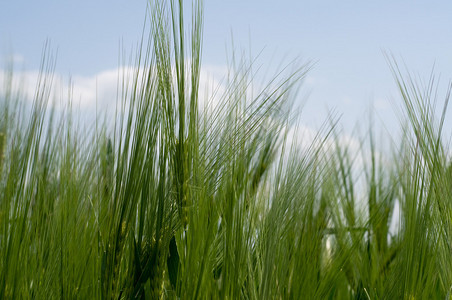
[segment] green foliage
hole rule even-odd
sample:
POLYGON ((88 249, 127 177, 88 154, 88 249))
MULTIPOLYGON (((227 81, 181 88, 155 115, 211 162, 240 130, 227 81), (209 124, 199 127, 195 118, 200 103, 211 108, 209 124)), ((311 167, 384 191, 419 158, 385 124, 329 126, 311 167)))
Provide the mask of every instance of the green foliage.
POLYGON ((136 68, 121 81, 115 124, 96 125, 94 132, 80 130, 69 105, 63 113, 53 108, 48 112, 54 62, 47 48, 31 109, 23 100, 23 94, 12 89, 12 71, 6 78, 6 89, 1 99, 0 122, 0 299, 161 299, 432 299, 449 297, 452 284, 451 220, 452 216, 452 167, 448 167, 447 150, 442 134, 449 93, 439 122, 435 118, 435 93, 433 77, 424 87, 409 76, 405 79, 395 61, 388 58, 403 100, 408 122, 401 141, 391 159, 380 154, 371 128, 361 147, 362 163, 348 145, 339 144, 337 128, 325 126, 306 149, 289 142, 289 131, 294 127, 290 107, 296 89, 310 67, 308 63, 292 72, 282 72, 260 90, 254 92, 252 62, 233 60, 225 84, 225 92, 201 110, 199 89, 203 14, 201 1, 194 1, 188 24, 181 1, 155 1, 151 3, 149 36, 143 35, 142 44, 136 55, 136 68))

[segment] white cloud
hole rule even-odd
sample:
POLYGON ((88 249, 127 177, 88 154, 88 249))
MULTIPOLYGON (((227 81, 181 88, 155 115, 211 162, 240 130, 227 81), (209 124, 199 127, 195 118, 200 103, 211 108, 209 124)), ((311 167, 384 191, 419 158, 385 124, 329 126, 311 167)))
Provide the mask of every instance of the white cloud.
MULTIPOLYGON (((119 76, 128 72, 130 68, 118 68, 100 72, 92 76, 83 76, 77 75, 67 78, 57 73, 52 76, 42 76, 48 80, 51 80, 51 96, 50 101, 55 100, 57 107, 63 107, 72 101, 72 105, 84 110, 96 110, 96 105, 99 110, 108 109, 115 105, 117 97, 117 89, 119 76)), ((39 82, 40 75, 39 71, 23 71, 12 74, 12 80, 11 84, 6 83, 11 77, 11 73, 4 70, 0 70, 0 94, 4 94, 9 89, 15 92, 20 91, 21 99, 32 102, 39 82)))
POLYGON ((387 110, 391 108, 391 104, 388 100, 388 99, 381 98, 377 98, 374 102, 374 108, 378 111, 383 111, 387 110))
POLYGON ((10 64, 17 65, 22 65, 25 61, 25 57, 20 54, 17 53, 13 54, 4 56, 3 61, 2 59, 3 65, 12 65, 10 64))
POLYGON ((343 104, 348 105, 352 105, 354 102, 352 98, 353 97, 347 96, 343 97, 342 100, 343 104))
POLYGON ((327 82, 326 81, 325 79, 317 76, 314 76, 309 73, 304 77, 303 82, 304 86, 310 89, 313 88, 317 88, 323 86, 325 86, 327 82))

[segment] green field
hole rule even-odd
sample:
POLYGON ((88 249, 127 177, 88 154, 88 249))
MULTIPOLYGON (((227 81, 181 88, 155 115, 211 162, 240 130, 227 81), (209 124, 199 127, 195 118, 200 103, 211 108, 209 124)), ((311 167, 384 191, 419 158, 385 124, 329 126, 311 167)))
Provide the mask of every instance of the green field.
POLYGON ((81 126, 70 104, 62 109, 56 109, 52 92, 52 76, 55 62, 50 50, 46 48, 32 104, 26 101, 23 91, 13 85, 14 71, 9 71, 0 100, 0 299, 450 299, 452 289, 452 168, 448 168, 448 141, 442 135, 449 95, 437 96, 434 77, 424 83, 414 79, 388 54, 387 61, 399 90, 405 113, 400 128, 401 136, 388 152, 382 151, 372 127, 360 141, 359 161, 348 145, 341 142, 336 119, 328 119, 308 146, 300 147, 301 141, 293 137, 297 121, 292 109, 297 91, 312 65, 302 64, 285 68, 259 90, 251 92, 254 76, 253 61, 233 56, 222 92, 202 102, 200 85, 203 15, 202 2, 195 2, 191 11, 183 12, 180 1, 152 1, 140 49, 131 60, 136 68, 119 75, 115 118, 111 121, 101 112, 91 126, 81 126), (436 114, 438 104, 442 113, 436 114))

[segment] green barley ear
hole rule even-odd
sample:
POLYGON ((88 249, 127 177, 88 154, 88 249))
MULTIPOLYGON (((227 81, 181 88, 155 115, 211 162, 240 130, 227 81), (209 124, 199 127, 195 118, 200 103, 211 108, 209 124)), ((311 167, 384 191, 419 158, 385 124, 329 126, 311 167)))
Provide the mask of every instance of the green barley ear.
POLYGON ((5 136, 3 132, 0 132, 0 173, 2 172, 3 168, 4 153, 5 145, 5 136))
POLYGON ((164 286, 164 281, 163 279, 165 275, 165 271, 164 266, 166 258, 165 257, 162 252, 158 251, 157 254, 157 264, 155 268, 155 272, 151 278, 151 299, 160 299, 164 286))
POLYGON ((152 269, 150 275, 151 299, 160 299, 164 287, 165 267, 167 257, 167 253, 164 250, 162 237, 158 242, 154 242, 153 245, 155 255, 155 264, 152 269))
POLYGON ((187 187, 186 172, 184 162, 185 164, 184 149, 184 142, 176 139, 175 144, 175 169, 177 178, 175 183, 176 185, 176 194, 177 206, 181 223, 182 223, 183 228, 187 229, 188 221, 188 215, 187 192, 187 187))
POLYGON ((270 164, 273 156, 273 144, 271 139, 268 139, 263 149, 260 154, 256 167, 253 169, 255 170, 253 175, 252 176, 251 186, 253 193, 257 188, 257 187, 262 179, 270 164))
POLYGON ((116 243, 116 247, 114 249, 113 261, 112 286, 112 291, 115 292, 119 290, 120 281, 120 271, 121 257, 123 252, 124 246, 124 242, 126 237, 127 231, 127 225, 126 221, 122 221, 119 232, 118 239, 116 243))
POLYGON ((111 188, 113 183, 112 184, 113 176, 113 167, 114 159, 111 138, 108 138, 107 142, 104 145, 101 150, 101 169, 102 191, 104 198, 108 198, 111 194, 112 190, 111 188))

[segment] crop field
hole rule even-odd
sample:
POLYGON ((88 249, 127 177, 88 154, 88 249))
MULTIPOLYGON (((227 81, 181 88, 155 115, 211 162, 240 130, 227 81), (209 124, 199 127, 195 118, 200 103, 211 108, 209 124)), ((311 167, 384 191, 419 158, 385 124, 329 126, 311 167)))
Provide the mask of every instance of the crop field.
POLYGON ((312 65, 291 63, 259 90, 250 92, 255 74, 252 61, 234 57, 222 90, 205 101, 201 100, 200 75, 202 66, 203 18, 202 1, 194 1, 191 10, 184 11, 182 1, 152 1, 140 48, 130 60, 136 66, 119 75, 115 117, 111 121, 101 112, 92 124, 81 126, 70 104, 59 110, 51 91, 55 61, 49 48, 45 50, 32 104, 26 102, 21 89, 13 86, 14 70, 6 77, 0 101, 0 299, 452 299, 452 169, 449 165, 448 140, 443 133, 450 88, 445 95, 437 95, 435 77, 423 82, 414 78, 388 54, 387 61, 404 108, 400 129, 403 136, 383 155, 372 127, 362 139, 360 150, 356 153, 340 142, 335 119, 330 118, 305 147, 299 147, 304 136, 295 134, 297 121, 292 109, 296 93, 312 65))

